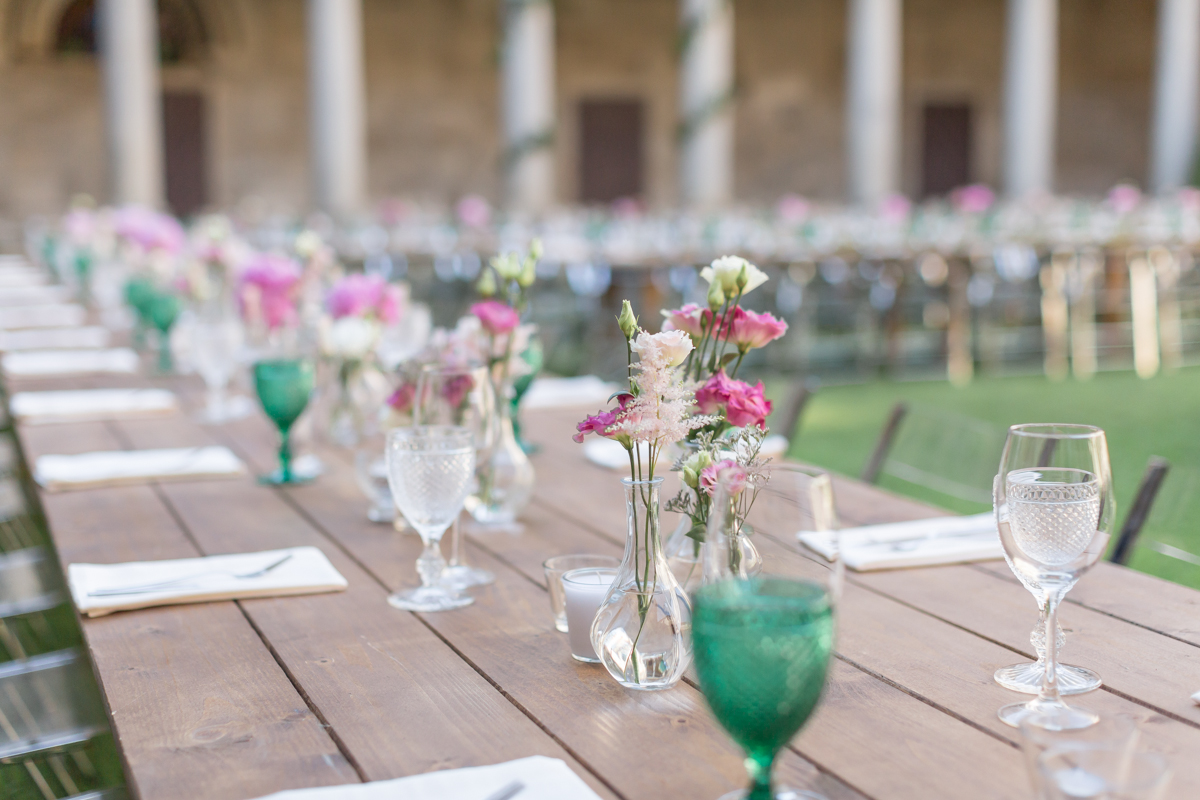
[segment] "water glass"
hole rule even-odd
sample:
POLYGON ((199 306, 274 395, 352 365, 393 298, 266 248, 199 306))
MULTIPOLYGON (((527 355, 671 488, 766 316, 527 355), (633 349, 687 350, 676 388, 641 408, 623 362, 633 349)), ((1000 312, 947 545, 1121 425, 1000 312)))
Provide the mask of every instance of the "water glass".
POLYGON ((1171 772, 1165 758, 1155 753, 1131 753, 1103 748, 1066 748, 1047 751, 1037 758, 1044 800, 1164 800, 1170 782, 1171 772))
POLYGON ((1027 719, 1021 723, 1022 749, 1035 797, 1044 798, 1046 794, 1037 760, 1043 753, 1053 750, 1064 750, 1103 749, 1113 754, 1116 758, 1125 759, 1132 755, 1138 743, 1139 733, 1134 717, 1126 714, 1102 714, 1095 725, 1078 730, 1058 731, 1050 730, 1035 724, 1033 719, 1027 719))
POLYGON ((421 587, 394 593, 388 599, 389 604, 400 609, 423 612, 444 611, 469 605, 474 599, 440 581, 446 563, 441 553, 440 542, 445 532, 462 511, 465 499, 471 488, 475 465, 474 433, 462 427, 417 425, 409 428, 395 428, 388 433, 386 456, 389 482, 395 506, 421 537, 425 548, 417 563, 417 571, 421 581, 421 587))
POLYGON ((197 321, 192 346, 192 355, 196 368, 207 386, 207 404, 200 421, 210 424, 219 424, 246 416, 244 406, 231 403, 227 395, 227 388, 239 365, 239 359, 244 343, 243 329, 239 320, 231 314, 209 317, 201 314, 197 321))
POLYGON ((587 568, 610 568, 614 569, 620 565, 620 559, 614 556, 581 554, 556 556, 546 560, 543 564, 556 631, 568 632, 568 622, 566 610, 566 601, 562 576, 568 571, 587 568))
POLYGON ((1045 592, 1046 663, 1039 695, 1029 702, 1006 705, 998 711, 1001 720, 1016 727, 1029 717, 1033 724, 1052 730, 1070 730, 1088 727, 1100 719, 1095 713, 1067 705, 1061 697, 1057 676, 1057 610, 1063 598, 1085 572, 1101 559, 1107 548, 1115 517, 1108 453, 1104 431, 1091 426, 1054 424, 1015 425, 1010 429, 994 486, 994 504, 1000 538, 1007 562, 1017 576, 1038 584, 1045 592))

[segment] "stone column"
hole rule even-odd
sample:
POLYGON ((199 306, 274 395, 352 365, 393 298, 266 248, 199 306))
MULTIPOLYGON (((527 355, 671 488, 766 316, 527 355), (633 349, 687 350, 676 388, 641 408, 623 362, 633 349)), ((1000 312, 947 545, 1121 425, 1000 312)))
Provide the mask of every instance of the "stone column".
POLYGON ((1004 110, 1004 181, 1007 195, 1017 197, 1053 190, 1057 91, 1058 0, 1008 0, 1004 110))
POLYGON ((1162 193, 1187 184, 1196 154, 1197 140, 1197 95, 1200 76, 1200 0, 1159 0, 1157 58, 1150 185, 1155 192, 1162 193))
POLYGON ((310 106, 310 132, 314 201, 319 208, 336 216, 351 215, 363 209, 366 199, 366 108, 361 0, 308 0, 308 27, 310 106))
POLYGON ((103 0, 100 6, 100 39, 106 107, 106 124, 110 157, 110 181, 113 202, 142 204, 157 207, 163 205, 165 192, 161 98, 158 59, 158 33, 157 12, 154 0, 103 0))
POLYGON ((556 126, 555 105, 555 32, 553 6, 551 0, 502 0, 504 16, 504 34, 502 68, 502 96, 506 193, 509 206, 514 210, 535 213, 546 210, 554 204, 556 195, 553 144, 556 126))
POLYGON ((902 49, 902 0, 851 0, 849 9, 847 78, 847 117, 849 192, 852 201, 874 205, 899 189, 899 175, 902 49))
POLYGON ((733 156, 734 140, 733 99, 734 89, 734 13, 732 0, 681 0, 680 122, 678 131, 680 144, 680 199, 685 206, 704 210, 718 209, 733 199, 733 156))

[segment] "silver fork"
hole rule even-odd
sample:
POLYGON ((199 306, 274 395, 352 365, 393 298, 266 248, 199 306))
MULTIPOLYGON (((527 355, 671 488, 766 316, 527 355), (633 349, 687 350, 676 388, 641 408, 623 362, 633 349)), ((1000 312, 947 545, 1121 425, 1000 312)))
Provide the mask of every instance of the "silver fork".
POLYGON ((89 592, 88 597, 96 597, 115 596, 155 592, 204 577, 212 575, 227 575, 236 579, 250 579, 260 577, 267 574, 291 559, 294 555, 290 553, 277 561, 263 568, 248 573, 236 574, 219 571, 211 571, 160 582, 116 589, 102 589, 89 592))

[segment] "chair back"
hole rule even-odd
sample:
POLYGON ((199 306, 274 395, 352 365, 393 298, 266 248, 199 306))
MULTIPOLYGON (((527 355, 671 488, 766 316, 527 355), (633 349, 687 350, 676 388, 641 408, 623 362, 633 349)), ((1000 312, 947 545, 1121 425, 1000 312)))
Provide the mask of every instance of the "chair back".
POLYGON ((1110 557, 1113 562, 1132 566, 1182 584, 1200 588, 1200 469, 1172 465, 1168 473, 1165 460, 1154 458, 1150 463, 1132 508, 1110 557))
POLYGON ((83 743, 107 730, 104 711, 95 689, 90 667, 77 651, 67 650, 0 664, 0 761, 66 749, 83 743))

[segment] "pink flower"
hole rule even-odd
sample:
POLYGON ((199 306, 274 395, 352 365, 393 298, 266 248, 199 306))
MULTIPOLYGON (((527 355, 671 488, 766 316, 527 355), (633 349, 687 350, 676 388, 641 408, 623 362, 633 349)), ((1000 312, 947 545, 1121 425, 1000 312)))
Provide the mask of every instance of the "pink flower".
POLYGON ((801 222, 807 217, 810 210, 810 203, 804 198, 795 194, 786 194, 779 199, 777 206, 777 214, 782 221, 789 223, 796 223, 801 222))
POLYGON ((487 201, 479 195, 472 194, 462 197, 456 207, 456 214, 461 223, 471 228, 482 228, 489 224, 491 217, 491 208, 487 201))
POLYGON ((458 408, 463 401, 475 386, 472 376, 467 374, 457 376, 446 382, 442 389, 443 398, 450 408, 458 408))
POLYGON ((241 276, 243 303, 245 308, 248 288, 256 296, 263 318, 269 328, 274 329, 293 322, 297 314, 293 295, 294 289, 300 280, 302 272, 298 263, 285 256, 270 254, 258 254, 247 264, 241 276))
POLYGON ((393 409, 398 412, 404 413, 411 410, 415 396, 415 385, 407 382, 397 388, 388 398, 386 402, 393 409))
POLYGON ((494 336, 507 333, 516 328, 519 323, 519 316, 516 311, 504 303, 494 300, 489 300, 472 305, 470 309, 471 313, 478 317, 484 329, 490 334, 494 336))
POLYGON ((700 489, 710 496, 715 495, 719 481, 724 481, 730 496, 735 498, 745 489, 748 478, 747 471, 733 460, 727 459, 707 466, 701 471, 699 479, 700 489))
POLYGON ((605 438, 614 438, 617 434, 611 434, 607 431, 617 422, 617 415, 625 410, 626 406, 633 398, 628 393, 617 396, 618 407, 607 411, 603 411, 595 415, 590 415, 577 425, 577 432, 572 438, 578 443, 583 443, 585 436, 589 433, 595 433, 605 438))
POLYGON ((730 326, 729 340, 742 351, 760 348, 784 335, 788 329, 787 323, 776 318, 768 312, 759 313, 745 310, 739 306, 735 310, 730 326))
POLYGON ((174 217, 139 206, 127 206, 116 212, 115 229, 117 234, 146 252, 161 250, 173 255, 180 252, 186 240, 184 229, 174 217))
POLYGON ((911 202, 902 194, 891 194, 882 201, 879 209, 881 217, 887 222, 897 224, 906 221, 911 210, 911 202))
POLYGON ((359 274, 351 274, 338 281, 331 290, 327 302, 328 309, 335 319, 350 316, 365 316, 375 311, 381 300, 386 284, 382 277, 359 274))
POLYGON ((1127 214, 1133 211, 1141 202, 1142 196, 1140 190, 1130 184, 1118 184, 1109 191, 1107 198, 1108 204, 1119 214, 1127 214))
POLYGON ((995 193, 986 185, 977 183, 958 188, 951 193, 951 200, 958 211, 968 214, 980 214, 985 212, 991 207, 995 200, 995 193))
POLYGON ((393 325, 401 319, 404 303, 404 295, 400 287, 388 284, 384 289, 377 306, 377 313, 380 320, 384 325, 393 325))
POLYGON ((753 387, 744 382, 729 378, 723 370, 719 370, 696 393, 696 400, 701 412, 705 414, 719 413, 723 408, 727 422, 736 427, 746 427, 753 425, 764 427, 766 418, 772 410, 772 403, 764 398, 762 381, 753 387))
POLYGON ((706 309, 701 309, 697 304, 688 304, 678 309, 662 311, 664 322, 661 330, 678 330, 683 331, 698 340, 702 335, 702 320, 711 321, 711 312, 706 309))
POLYGON ((63 226, 71 243, 78 245, 89 245, 94 236, 96 229, 96 220, 95 215, 91 210, 79 208, 73 210, 66 215, 63 221, 63 226))

